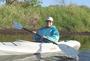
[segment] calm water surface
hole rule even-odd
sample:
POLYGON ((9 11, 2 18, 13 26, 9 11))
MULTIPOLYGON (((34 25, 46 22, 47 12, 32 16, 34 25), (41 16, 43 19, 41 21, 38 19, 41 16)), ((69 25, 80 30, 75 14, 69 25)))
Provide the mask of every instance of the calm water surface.
MULTIPOLYGON (((90 48, 90 36, 77 36, 76 38, 75 36, 71 36, 71 37, 68 36, 68 37, 63 37, 61 39, 63 39, 63 40, 77 40, 80 41, 81 44, 82 44, 81 48, 87 48, 88 49, 90 48)), ((13 35, 12 37, 11 35, 0 35, 0 43, 1 41, 3 42, 3 41, 7 41, 8 42, 8 41, 15 41, 16 39, 20 39, 21 40, 22 39, 22 40, 31 40, 31 38, 30 38, 31 36, 26 36, 26 35, 15 35, 15 36, 13 35)), ((34 61, 29 59, 31 59, 30 56, 10 56, 5 58, 5 56, 4 57, 0 57, 0 61, 5 61, 6 60, 6 61, 34 61), (18 58, 21 58, 21 59, 18 59, 18 58), (4 58, 5 60, 3 60, 4 58), (15 59, 15 60, 12 60, 15 59), (11 58, 12 57, 12 59, 11 58), (10 58, 10 59, 9 59, 10 58), (16 59, 17 58, 17 59, 16 59), (7 59, 8 59, 8 60, 7 59), (10 60, 11 59, 11 60, 10 60), (18 59, 18 60, 17 60, 18 59)), ((89 51, 80 51, 80 54, 79 54, 79 61, 90 61, 90 50, 89 51)), ((67 59, 63 57, 58 57, 56 56, 56 57, 49 57, 49 58, 46 58, 40 61, 77 61, 72 59, 67 59)), ((35 60, 35 61, 39 61, 39 60, 35 60)))
POLYGON ((85 52, 80 52, 79 55, 79 60, 71 59, 67 58, 69 59, 67 59, 63 57, 57 57, 59 56, 55 57, 46 58, 44 61, 90 61, 90 51, 83 51, 85 52))
POLYGON ((0 61, 90 61, 90 51, 86 52, 80 52, 79 56, 79 60, 77 60, 69 58, 66 59, 65 57, 55 56, 43 58, 40 58, 38 54, 38 56, 35 55, 35 56, 28 55, 30 54, 24 55, 14 55, 10 56, 12 55, 8 56, 0 56, 0 61), (36 58, 35 59, 35 57, 36 57, 36 58))
MULTIPOLYGON (((80 52, 79 54, 79 61, 90 61, 90 51, 83 51, 85 52, 80 52)), ((72 59, 68 59, 61 57, 53 57, 49 58, 46 58, 45 61, 78 61, 78 60, 72 59)))
POLYGON ((80 60, 78 61, 90 61, 90 51, 86 51, 88 52, 80 52, 79 56, 80 58, 80 60))

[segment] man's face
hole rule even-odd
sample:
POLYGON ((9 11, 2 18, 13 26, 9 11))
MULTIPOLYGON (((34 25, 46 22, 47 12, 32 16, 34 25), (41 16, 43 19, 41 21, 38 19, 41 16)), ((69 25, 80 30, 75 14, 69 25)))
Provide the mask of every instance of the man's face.
POLYGON ((47 22, 46 20, 46 25, 47 27, 51 27, 53 23, 53 21, 48 20, 47 22))

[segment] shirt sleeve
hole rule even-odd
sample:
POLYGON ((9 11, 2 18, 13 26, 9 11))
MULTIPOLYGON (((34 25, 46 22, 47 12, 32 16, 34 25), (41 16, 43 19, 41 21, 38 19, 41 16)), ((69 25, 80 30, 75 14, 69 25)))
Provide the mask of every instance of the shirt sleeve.
POLYGON ((47 36, 47 39, 54 42, 58 42, 59 40, 59 36, 60 38, 59 33, 57 29, 54 29, 51 36, 47 36))

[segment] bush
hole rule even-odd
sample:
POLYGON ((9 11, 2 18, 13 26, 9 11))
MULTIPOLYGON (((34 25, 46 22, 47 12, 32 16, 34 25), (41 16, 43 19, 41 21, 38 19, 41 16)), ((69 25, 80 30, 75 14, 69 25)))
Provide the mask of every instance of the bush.
POLYGON ((59 7, 54 6, 46 7, 38 7, 26 6, 28 7, 22 6, 22 4, 17 4, 19 5, 7 5, 5 6, 0 8, 0 28, 11 28, 12 26, 12 21, 15 20, 19 21, 25 26, 28 28, 33 25, 31 24, 32 20, 35 21, 34 19, 37 18, 38 18, 38 21, 36 21, 38 23, 34 24, 38 27, 36 27, 37 29, 44 24, 44 21, 47 16, 52 16, 54 19, 55 24, 59 30, 73 31, 77 31, 79 32, 83 31, 87 32, 90 31, 90 8, 88 8, 77 6, 68 6, 64 7, 58 6, 59 7))

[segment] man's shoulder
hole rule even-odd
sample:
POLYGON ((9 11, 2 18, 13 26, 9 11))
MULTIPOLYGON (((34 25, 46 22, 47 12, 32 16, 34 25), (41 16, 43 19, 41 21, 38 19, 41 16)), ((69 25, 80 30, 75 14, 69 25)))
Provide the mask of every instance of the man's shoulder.
POLYGON ((58 33, 58 28, 57 30, 56 26, 52 26, 51 30, 52 28, 52 31, 57 31, 58 33))
POLYGON ((55 24, 54 26, 53 24, 52 28, 56 28, 55 24))
POLYGON ((52 29, 57 29, 56 26, 53 25, 51 28, 52 29))

